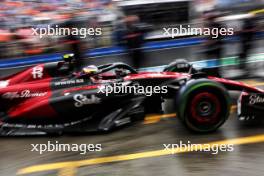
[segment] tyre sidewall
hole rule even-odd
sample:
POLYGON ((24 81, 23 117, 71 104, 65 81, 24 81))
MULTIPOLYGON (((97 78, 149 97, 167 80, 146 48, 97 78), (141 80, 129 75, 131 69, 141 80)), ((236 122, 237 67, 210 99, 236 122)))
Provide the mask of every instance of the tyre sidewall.
POLYGON ((206 79, 200 79, 196 80, 192 80, 186 83, 180 90, 177 97, 178 97, 176 102, 177 114, 178 116, 189 129, 193 131, 200 132, 209 132, 214 131, 220 127, 227 119, 229 115, 231 102, 230 104, 230 97, 227 90, 220 84, 216 82, 206 79), (188 110, 188 106, 192 97, 195 96, 195 93, 204 92, 202 91, 207 91, 216 95, 221 103, 222 107, 222 116, 218 123, 210 128, 202 129, 201 128, 194 125, 190 122, 186 114, 188 110), (214 93, 217 92, 219 93, 214 93))

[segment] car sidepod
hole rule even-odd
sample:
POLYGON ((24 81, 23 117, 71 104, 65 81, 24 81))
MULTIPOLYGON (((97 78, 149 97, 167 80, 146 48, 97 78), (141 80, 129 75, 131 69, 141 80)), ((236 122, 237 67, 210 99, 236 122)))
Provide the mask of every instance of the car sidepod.
POLYGON ((238 104, 237 102, 238 107, 237 112, 238 110, 238 117, 239 121, 253 121, 257 120, 258 121, 263 120, 264 106, 264 94, 262 93, 252 93, 242 92, 238 100, 238 104))

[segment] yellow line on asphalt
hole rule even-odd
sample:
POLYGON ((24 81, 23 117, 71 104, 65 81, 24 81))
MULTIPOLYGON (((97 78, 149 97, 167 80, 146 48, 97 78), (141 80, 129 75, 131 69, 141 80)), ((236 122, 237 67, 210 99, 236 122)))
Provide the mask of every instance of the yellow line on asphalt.
POLYGON ((230 113, 233 113, 237 111, 237 106, 236 105, 232 105, 230 111, 230 113))
MULTIPOLYGON (((163 119, 171 118, 175 118, 177 117, 176 113, 171 113, 169 114, 165 114, 159 115, 153 114, 155 115, 147 115, 144 120, 143 124, 146 125, 160 122, 163 119)), ((232 106, 231 107, 230 112, 232 113, 236 111, 237 107, 238 106, 234 105, 232 106)))
POLYGON ((264 84, 264 82, 262 82, 251 80, 243 80, 239 82, 242 82, 251 86, 255 86, 253 87, 259 86, 263 86, 264 84))
POLYGON ((249 85, 253 85, 257 83, 260 83, 254 80, 241 80, 238 82, 242 82, 249 85))
POLYGON ((170 114, 156 115, 149 115, 145 117, 143 124, 151 124, 156 123, 163 119, 176 117, 176 113, 172 113, 170 114))
POLYGON ((264 9, 258 9, 260 10, 256 10, 249 12, 252 14, 264 13, 264 9))
POLYGON ((77 167, 66 167, 68 168, 64 168, 60 170, 59 169, 58 176, 75 176, 77 173, 77 167))
POLYGON ((258 83, 251 84, 251 86, 264 86, 264 82, 256 82, 258 83))
POLYGON ((200 148, 192 148, 188 150, 184 147, 185 148, 177 148, 169 150, 162 149, 153 151, 143 152, 131 154, 121 155, 106 157, 97 158, 84 160, 54 163, 49 164, 37 165, 21 169, 17 172, 18 175, 29 174, 38 172, 51 171, 60 171, 69 168, 77 168, 87 166, 117 162, 133 160, 153 157, 157 157, 176 154, 179 153, 185 153, 203 149, 208 148, 208 143, 212 147, 214 147, 217 143, 218 145, 222 144, 226 145, 228 144, 239 145, 246 144, 259 143, 264 142, 264 133, 259 135, 230 139, 218 141, 202 144, 200 148))

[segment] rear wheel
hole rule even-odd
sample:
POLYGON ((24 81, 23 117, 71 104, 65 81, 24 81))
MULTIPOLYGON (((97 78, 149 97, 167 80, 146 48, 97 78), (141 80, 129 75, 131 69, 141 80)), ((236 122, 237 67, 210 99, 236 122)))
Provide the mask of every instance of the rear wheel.
POLYGON ((215 130, 219 128, 227 119, 229 115, 230 105, 229 100, 229 96, 226 89, 219 84, 209 80, 204 79, 200 80, 196 80, 189 85, 187 85, 181 93, 181 97, 178 103, 178 115, 182 120, 187 127, 187 128, 197 132, 210 132, 215 130))

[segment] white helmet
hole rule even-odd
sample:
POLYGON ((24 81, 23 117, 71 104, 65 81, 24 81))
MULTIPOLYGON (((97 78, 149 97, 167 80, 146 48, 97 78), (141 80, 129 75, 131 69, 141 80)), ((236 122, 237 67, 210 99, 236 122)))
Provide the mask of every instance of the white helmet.
POLYGON ((99 69, 97 69, 99 68, 94 65, 90 65, 88 66, 87 66, 82 69, 82 73, 86 74, 87 75, 93 74, 98 72, 99 69))

